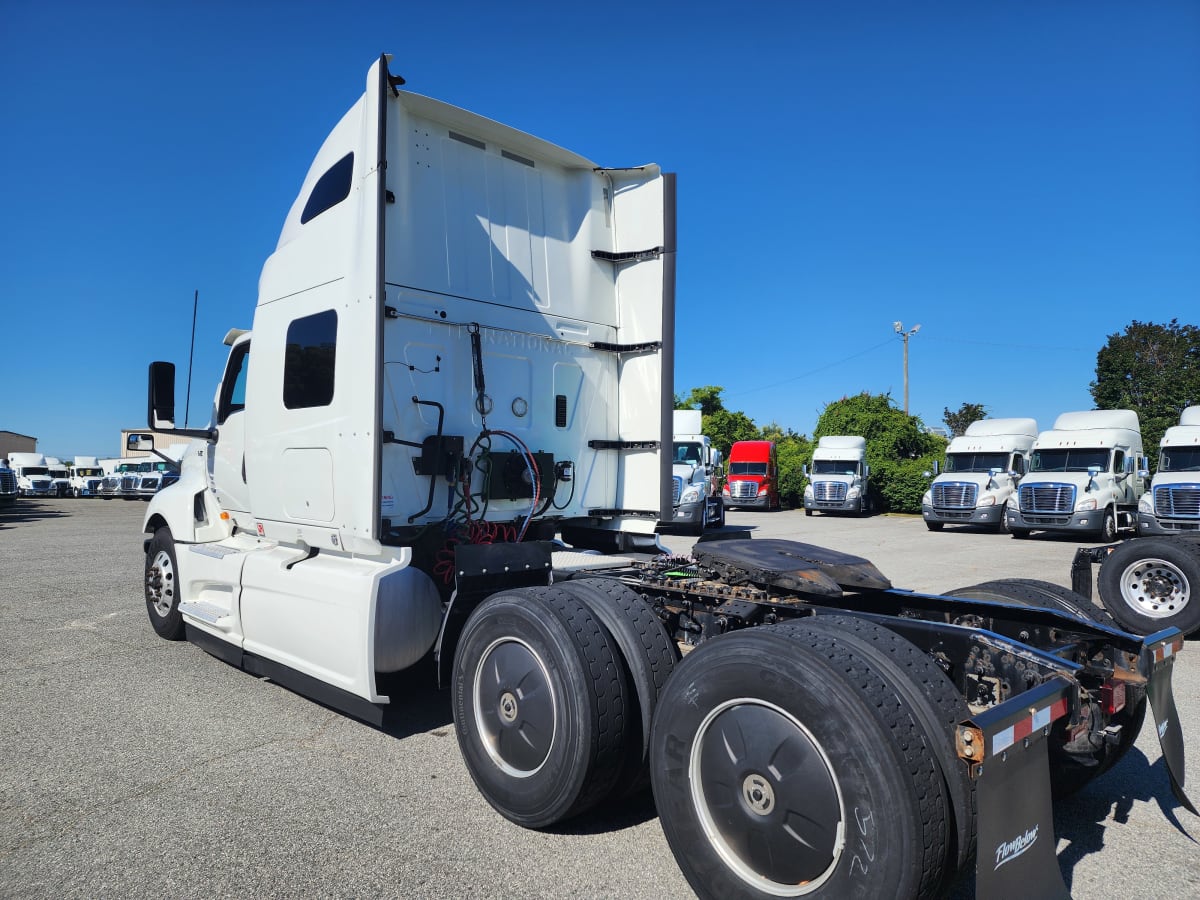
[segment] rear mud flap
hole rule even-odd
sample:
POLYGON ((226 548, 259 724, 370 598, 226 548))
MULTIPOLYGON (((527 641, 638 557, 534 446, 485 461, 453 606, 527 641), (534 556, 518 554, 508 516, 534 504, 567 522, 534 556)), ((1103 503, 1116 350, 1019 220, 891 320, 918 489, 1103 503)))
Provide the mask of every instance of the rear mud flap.
POLYGON ((1070 897, 1057 860, 1053 820, 1047 738, 1052 722, 1067 713, 1074 686, 1063 678, 1056 678, 974 718, 958 728, 959 754, 972 759, 971 770, 976 786, 978 811, 976 877, 977 898, 1052 900, 1070 897))
POLYGON ((1200 814, 1185 793, 1185 750, 1182 730, 1173 695, 1171 679, 1176 653, 1184 647, 1184 637, 1179 630, 1172 628, 1156 633, 1145 638, 1139 661, 1140 672, 1148 679, 1147 693, 1173 793, 1182 806, 1194 814, 1200 814))

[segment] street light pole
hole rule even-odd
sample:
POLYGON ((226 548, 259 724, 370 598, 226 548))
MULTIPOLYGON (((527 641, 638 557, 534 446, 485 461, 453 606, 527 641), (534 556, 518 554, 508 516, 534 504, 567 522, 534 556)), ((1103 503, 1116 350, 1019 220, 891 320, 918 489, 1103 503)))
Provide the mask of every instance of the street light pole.
POLYGON ((904 411, 907 416, 909 409, 909 380, 908 373, 909 347, 908 349, 909 338, 919 332, 921 325, 917 324, 911 329, 906 332, 903 327, 901 321, 895 321, 893 325, 895 332, 902 338, 903 344, 904 402, 904 411))

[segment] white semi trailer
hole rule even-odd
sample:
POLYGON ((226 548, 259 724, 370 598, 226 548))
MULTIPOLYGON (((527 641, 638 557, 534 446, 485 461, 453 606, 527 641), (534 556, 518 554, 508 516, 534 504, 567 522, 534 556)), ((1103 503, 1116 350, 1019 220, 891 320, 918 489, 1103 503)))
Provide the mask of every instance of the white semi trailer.
POLYGON ((370 71, 364 92, 320 148, 262 274, 252 331, 229 331, 229 356, 206 429, 174 429, 174 366, 150 364, 150 428, 191 439, 179 481, 152 497, 145 516, 145 604, 154 630, 372 722, 405 696, 393 676, 428 657, 451 694, 458 745, 475 784, 497 812, 526 827, 546 827, 652 784, 661 823, 680 867, 701 896, 930 897, 975 865, 980 894, 1065 893, 1054 852, 1051 792, 1079 788, 1129 749, 1150 705, 1176 792, 1183 803, 1183 742, 1169 687, 1179 631, 1142 638, 1116 631, 1086 599, 1050 585, 998 581, 938 597, 898 590, 866 560, 789 540, 701 540, 688 558, 662 553, 654 527, 672 513, 671 478, 675 179, 652 164, 610 169, 513 128, 400 89, 384 56, 370 71))
POLYGON ((1007 506, 1027 468, 1028 456, 1038 434, 1036 420, 1029 418, 997 418, 978 420, 969 424, 963 435, 952 438, 946 452, 945 470, 937 474, 922 500, 922 514, 928 530, 939 531, 947 524, 992 526, 1007 529, 1007 506))
POLYGON ((1113 541, 1119 533, 1135 533, 1137 524, 1137 508, 1144 490, 1144 480, 1149 477, 1137 414, 1131 410, 1095 410, 1061 413, 1051 430, 1040 432, 1032 448, 1028 474, 1021 480, 1016 502, 1007 504, 1008 529, 1015 538, 1027 538, 1032 530, 1081 532, 1101 541, 1113 541))

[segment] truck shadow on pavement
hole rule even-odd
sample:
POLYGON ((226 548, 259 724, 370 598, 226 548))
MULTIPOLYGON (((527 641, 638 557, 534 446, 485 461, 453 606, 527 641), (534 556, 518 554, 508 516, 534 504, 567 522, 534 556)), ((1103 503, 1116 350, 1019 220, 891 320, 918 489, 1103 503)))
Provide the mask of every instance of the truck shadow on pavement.
POLYGON ((17 525, 51 519, 66 517, 69 513, 48 506, 37 500, 21 499, 10 505, 0 506, 0 530, 17 525))
POLYGON ((1182 807, 1172 792, 1164 760, 1160 757, 1152 766, 1141 751, 1134 747, 1115 768, 1075 795, 1056 803, 1054 808, 1056 834, 1060 842, 1066 842, 1057 855, 1068 890, 1072 887, 1074 868, 1082 859, 1104 849, 1106 830, 1110 827, 1127 825, 1134 801, 1154 802, 1174 828, 1194 844, 1198 843, 1188 826, 1177 814, 1182 807))

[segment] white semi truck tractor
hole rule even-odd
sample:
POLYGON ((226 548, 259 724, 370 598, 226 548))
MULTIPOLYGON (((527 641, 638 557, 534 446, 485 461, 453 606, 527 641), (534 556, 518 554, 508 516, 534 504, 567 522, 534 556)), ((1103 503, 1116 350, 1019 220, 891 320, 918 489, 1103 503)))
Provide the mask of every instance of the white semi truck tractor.
POLYGON ((865 514, 870 512, 869 483, 870 468, 866 461, 866 439, 860 436, 827 435, 820 438, 814 451, 811 469, 804 469, 809 481, 803 493, 803 504, 806 516, 811 516, 814 511, 865 514))
POLYGON ((1157 468, 1149 490, 1141 498, 1138 509, 1138 533, 1144 535, 1200 534, 1200 406, 1189 406, 1182 411, 1179 424, 1168 428, 1161 439, 1157 468))
POLYGON ((939 531, 947 524, 988 526, 1007 529, 1007 506, 1026 470, 1029 453, 1038 434, 1036 420, 1029 418, 997 418, 978 420, 969 424, 963 435, 954 437, 947 448, 945 469, 937 474, 922 500, 922 514, 928 530, 939 531))
POLYGON ((722 527, 725 523, 725 510, 721 489, 722 462, 721 453, 702 432, 702 411, 693 409, 673 411, 673 436, 671 468, 673 513, 670 521, 662 524, 675 528, 681 528, 694 535, 701 535, 707 527, 722 527))
POLYGON ((1131 410, 1095 410, 1061 413, 1052 430, 1040 432, 1032 448, 1028 473, 1021 479, 1016 502, 1007 504, 1008 529, 1014 538, 1027 538, 1032 530, 1082 533, 1102 541, 1113 541, 1119 533, 1135 533, 1137 525, 1137 510, 1148 474, 1137 413, 1131 410))
MULTIPOLYGON (((1169 689, 1179 631, 1143 638, 1116 631, 1086 599, 1053 587, 1006 580, 936 596, 898 590, 867 560, 798 542, 715 532, 684 556, 664 549, 654 530, 672 511, 675 179, 652 163, 613 169, 502 124, 400 88, 384 56, 369 70, 364 91, 322 144, 263 269, 252 330, 230 329, 228 361, 205 429, 174 428, 174 366, 151 363, 147 413, 152 431, 192 438, 177 482, 154 495, 145 511, 145 605, 153 628, 165 639, 185 638, 229 663, 376 724, 406 693, 396 674, 427 660, 450 696, 459 750, 477 788, 503 817, 540 829, 652 787, 661 824, 680 868, 700 896, 930 897, 974 867, 981 895, 1066 894, 1054 851, 1051 791, 1078 788, 1123 756, 1152 708, 1177 797, 1185 796, 1182 736, 1169 689)), ((620 106, 599 104, 596 118, 620 129, 620 106)))

